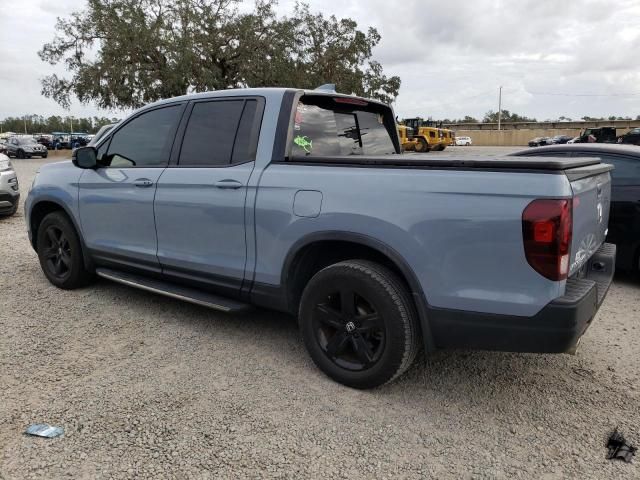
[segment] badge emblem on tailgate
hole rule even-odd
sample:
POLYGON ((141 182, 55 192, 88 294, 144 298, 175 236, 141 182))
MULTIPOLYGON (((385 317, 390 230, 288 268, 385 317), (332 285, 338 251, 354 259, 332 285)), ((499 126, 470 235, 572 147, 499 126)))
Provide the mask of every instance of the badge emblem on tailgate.
POLYGON ((599 224, 602 223, 603 217, 603 208, 601 202, 598 202, 597 204, 598 222, 599 224))
POLYGON ((575 271, 583 263, 594 254, 598 247, 596 237, 594 234, 589 234, 583 238, 576 253, 575 257, 570 269, 571 272, 575 271))

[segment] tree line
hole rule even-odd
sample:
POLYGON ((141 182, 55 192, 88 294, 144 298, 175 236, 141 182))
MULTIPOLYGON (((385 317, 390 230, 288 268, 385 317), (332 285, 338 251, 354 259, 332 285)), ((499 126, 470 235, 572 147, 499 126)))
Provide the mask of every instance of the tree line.
MULTIPOLYGON (((450 119, 446 118, 442 120, 442 123, 447 124, 472 123, 498 123, 498 113, 490 109, 481 120, 472 116, 467 115, 458 119, 450 119)), ((584 116, 575 120, 570 117, 564 116, 560 116, 556 119, 547 119, 543 121, 548 122, 593 121, 640 120, 640 115, 636 116, 635 119, 629 116, 613 116, 601 117, 584 116)), ((512 112, 508 110, 502 110, 501 118, 501 122, 505 123, 524 122, 538 122, 536 118, 529 117, 512 112)))
POLYGON ((360 30, 355 20, 312 12, 307 4, 297 3, 290 15, 280 16, 275 13, 276 0, 257 0, 251 9, 244 8, 242 0, 88 0, 85 8, 57 21, 55 37, 38 52, 41 59, 53 65, 62 63, 69 72, 67 76, 49 75, 42 80, 42 93, 67 109, 74 96, 82 103, 92 102, 104 109, 135 108, 156 100, 196 92, 241 87, 284 86, 311 89, 326 83, 335 83, 338 91, 382 100, 389 103, 397 97, 401 82, 399 77, 385 75, 381 64, 372 58, 372 51, 382 38, 375 28, 360 30))
POLYGON ((32 114, 19 117, 8 117, 0 121, 0 125, 2 132, 26 133, 31 134, 37 133, 68 132, 72 131, 77 132, 95 133, 104 125, 114 123, 120 120, 116 118, 100 117, 96 116, 90 117, 52 116, 46 117, 39 115, 32 114))

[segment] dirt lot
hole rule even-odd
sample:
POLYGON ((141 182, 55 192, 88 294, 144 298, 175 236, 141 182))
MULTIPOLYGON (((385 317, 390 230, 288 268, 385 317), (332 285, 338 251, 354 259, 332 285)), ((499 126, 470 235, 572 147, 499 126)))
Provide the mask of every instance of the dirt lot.
MULTIPOLYGON (((46 281, 27 239, 21 207, 17 215, 0 221, 0 479, 43 478, 265 478, 640 478, 639 465, 605 460, 605 435, 616 425, 636 444, 640 446, 640 283, 627 278, 618 279, 575 356, 510 354, 479 352, 440 352, 420 361, 399 381, 373 391, 355 391, 332 382, 316 369, 303 349, 294 320, 280 314, 259 311, 243 316, 229 316, 104 281, 78 291, 59 291, 46 281), (27 424, 45 422, 65 427, 65 437, 48 440, 23 435, 27 424)), ((24 197, 42 159, 15 161, 24 197)), ((505 149, 459 148, 445 150, 444 154, 503 153, 505 149)))

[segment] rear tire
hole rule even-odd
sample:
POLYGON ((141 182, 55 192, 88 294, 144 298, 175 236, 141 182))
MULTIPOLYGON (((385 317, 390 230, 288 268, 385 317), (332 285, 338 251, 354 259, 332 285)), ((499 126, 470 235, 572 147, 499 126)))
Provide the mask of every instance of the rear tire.
POLYGON ((374 262, 363 260, 349 260, 329 266, 314 275, 305 288, 300 304, 299 317, 301 333, 306 347, 314 363, 328 376, 338 382, 351 387, 362 389, 373 388, 394 380, 408 369, 416 357, 420 344, 420 338, 415 309, 408 292, 399 278, 392 271, 374 262))
POLYGON ((85 268, 81 243, 73 224, 63 212, 57 211, 46 215, 39 225, 37 232, 37 251, 43 273, 52 284, 63 289, 74 289, 87 285, 92 279, 94 275, 85 268))

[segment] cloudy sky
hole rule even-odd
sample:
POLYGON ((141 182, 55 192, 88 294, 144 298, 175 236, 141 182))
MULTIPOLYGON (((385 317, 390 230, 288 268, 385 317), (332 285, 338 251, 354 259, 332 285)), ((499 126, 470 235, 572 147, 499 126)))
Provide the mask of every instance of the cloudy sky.
MULTIPOLYGON (((467 114, 480 117, 489 109, 497 110, 498 86, 503 85, 503 108, 543 120, 563 115, 569 117, 621 115, 640 116, 640 0, 473 0, 424 1, 354 0, 349 1, 309 0, 312 9, 355 19, 362 29, 374 25, 383 37, 373 56, 382 63, 387 74, 401 76, 402 86, 394 108, 400 116, 462 117, 467 114)), ((35 113, 44 115, 69 113, 78 116, 100 114, 122 116, 123 112, 98 111, 94 106, 75 103, 69 112, 40 95, 40 78, 54 71, 64 73, 60 67, 51 67, 40 60, 36 52, 53 37, 56 17, 83 8, 84 0, 0 0, 0 118, 35 113)), ((279 10, 282 14, 291 12, 295 1, 280 0, 279 10)))

